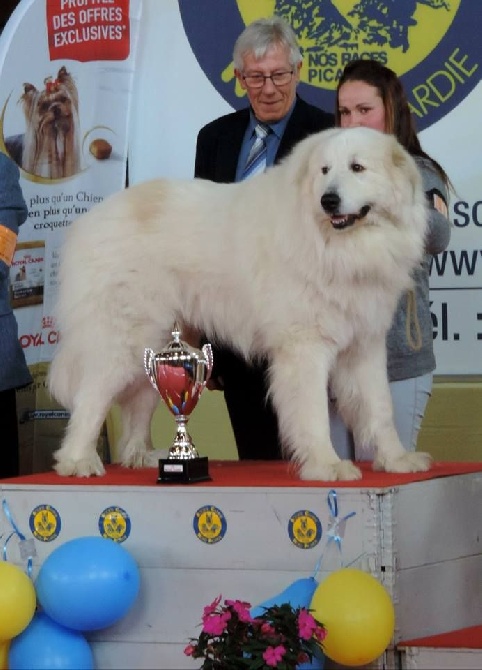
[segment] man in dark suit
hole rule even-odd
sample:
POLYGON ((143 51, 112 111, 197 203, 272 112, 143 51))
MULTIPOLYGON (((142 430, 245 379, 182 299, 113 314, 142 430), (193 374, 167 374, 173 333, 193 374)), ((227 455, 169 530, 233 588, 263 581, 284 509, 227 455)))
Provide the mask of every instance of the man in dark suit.
MULTIPOLYGON (((195 163, 195 176, 217 182, 228 183, 242 180, 282 159, 295 144, 309 135, 334 126, 334 116, 303 101, 296 92, 300 77, 302 58, 294 31, 284 20, 278 17, 253 21, 239 36, 234 47, 233 58, 236 77, 242 89, 246 91, 250 107, 219 118, 204 126, 198 134, 195 163), (261 124, 262 133, 257 132, 261 124)), ((267 394, 267 373, 269 361, 263 360, 247 364, 236 352, 221 346, 215 346, 213 377, 209 387, 223 389, 240 459, 280 459, 282 455, 276 416, 267 394)))

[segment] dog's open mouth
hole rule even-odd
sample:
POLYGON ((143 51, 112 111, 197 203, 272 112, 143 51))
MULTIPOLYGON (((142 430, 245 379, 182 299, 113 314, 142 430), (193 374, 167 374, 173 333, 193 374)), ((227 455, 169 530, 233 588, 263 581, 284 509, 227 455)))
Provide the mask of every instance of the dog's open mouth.
POLYGON ((354 214, 338 215, 332 215, 330 219, 332 226, 336 229, 344 229, 354 224, 356 220, 362 219, 367 215, 370 210, 370 205, 365 205, 360 209, 358 213, 354 214))

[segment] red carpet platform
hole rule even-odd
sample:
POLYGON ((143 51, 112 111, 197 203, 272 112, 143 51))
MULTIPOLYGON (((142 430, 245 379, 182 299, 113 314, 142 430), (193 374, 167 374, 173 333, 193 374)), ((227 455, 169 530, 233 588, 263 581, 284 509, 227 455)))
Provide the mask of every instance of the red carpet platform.
MULTIPOLYGON (((362 480, 345 482, 300 481, 290 463, 279 461, 210 461, 209 471, 213 481, 189 485, 189 487, 294 487, 311 488, 315 487, 358 488, 385 488, 467 473, 482 472, 482 463, 466 462, 443 462, 435 463, 429 472, 422 473, 396 474, 373 471, 370 463, 359 463, 363 476, 362 480)), ((124 468, 119 465, 106 465, 106 476, 85 478, 69 477, 61 477, 54 472, 39 473, 18 477, 12 480, 3 480, 3 483, 27 484, 32 486, 43 485, 51 485, 126 486, 156 486, 157 471, 152 468, 133 470, 124 468)))
POLYGON ((406 641, 399 643, 397 647, 425 647, 453 649, 458 648, 482 650, 482 625, 479 625, 432 636, 406 641))
POLYGON ((482 625, 479 625, 432 636, 401 642, 397 646, 402 653, 401 658, 403 662, 402 667, 408 670, 432 670, 436 669, 479 670, 482 666, 482 625))

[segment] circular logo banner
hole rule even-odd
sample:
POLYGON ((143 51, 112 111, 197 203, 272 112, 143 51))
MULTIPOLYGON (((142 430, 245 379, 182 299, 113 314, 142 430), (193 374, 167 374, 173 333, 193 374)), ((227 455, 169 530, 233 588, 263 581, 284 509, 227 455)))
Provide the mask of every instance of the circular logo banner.
POLYGON ((318 544, 322 536, 322 526, 320 520, 313 512, 306 510, 299 510, 290 517, 288 524, 288 532, 291 542, 299 548, 306 549, 310 549, 318 544))
POLYGON ((214 544, 222 540, 226 532, 227 527, 226 518, 220 509, 211 505, 207 505, 197 510, 194 516, 193 523, 194 530, 198 539, 208 544, 214 544))
POLYGON ((122 543, 129 537, 131 529, 131 522, 128 513, 122 508, 116 506, 112 506, 105 509, 100 515, 98 523, 100 533, 102 537, 111 539, 117 542, 122 543))
POLYGON ((61 530, 61 519, 57 510, 53 507, 47 504, 41 504, 33 509, 29 518, 29 524, 31 532, 37 540, 44 542, 49 542, 54 540, 58 537, 61 530))
POLYGON ((279 0, 210 0, 200 14, 198 4, 189 0, 178 0, 184 28, 194 54, 209 80, 224 99, 235 109, 246 106, 245 94, 235 80, 232 56, 234 42, 246 25, 261 17, 276 14, 288 20, 296 32, 303 55, 303 62, 299 92, 304 99, 328 111, 334 111, 336 85, 344 66, 356 58, 374 59, 393 69, 402 79, 419 132, 447 114, 467 96, 480 80, 481 42, 477 34, 479 19, 478 3, 471 0, 279 0))

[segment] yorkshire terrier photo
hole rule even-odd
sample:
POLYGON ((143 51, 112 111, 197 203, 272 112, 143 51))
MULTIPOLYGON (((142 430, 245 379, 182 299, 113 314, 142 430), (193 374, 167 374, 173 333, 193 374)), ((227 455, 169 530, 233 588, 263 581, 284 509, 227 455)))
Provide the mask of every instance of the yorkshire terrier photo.
POLYGON ((26 123, 25 135, 11 138, 5 143, 13 159, 28 173, 50 179, 58 179, 72 176, 80 171, 80 151, 78 103, 78 93, 76 85, 70 73, 63 65, 59 70, 56 78, 49 77, 44 80, 45 89, 39 91, 32 83, 24 83, 24 92, 21 97, 26 123))

